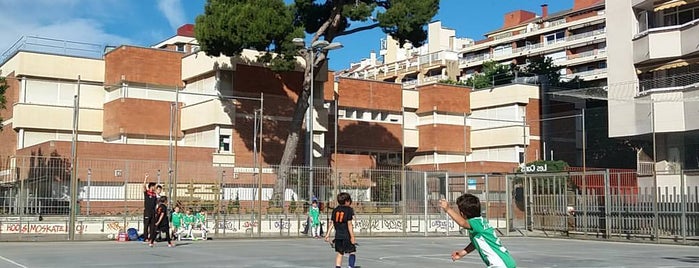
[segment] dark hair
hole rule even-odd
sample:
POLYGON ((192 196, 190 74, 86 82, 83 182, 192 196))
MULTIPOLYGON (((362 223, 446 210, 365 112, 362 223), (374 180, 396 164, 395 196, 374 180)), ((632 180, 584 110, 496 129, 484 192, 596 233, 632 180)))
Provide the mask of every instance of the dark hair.
POLYGON ((345 192, 341 192, 343 193, 338 194, 337 199, 339 205, 349 205, 353 202, 352 201, 350 194, 345 192))
POLYGON ((462 215, 464 215, 468 219, 481 216, 481 207, 479 198, 471 194, 466 193, 457 198, 456 202, 459 209, 462 215))
POLYGON ((157 185, 156 184, 155 182, 150 182, 149 184, 148 182, 148 187, 149 189, 157 185))
POLYGON ((158 189, 162 189, 163 188, 162 185, 157 185, 156 188, 158 189))
POLYGON ((161 196, 159 199, 160 202, 162 203, 166 203, 168 199, 167 196, 161 196))
POLYGON ((312 203, 312 204, 316 204, 319 202, 317 200, 313 200, 312 203))

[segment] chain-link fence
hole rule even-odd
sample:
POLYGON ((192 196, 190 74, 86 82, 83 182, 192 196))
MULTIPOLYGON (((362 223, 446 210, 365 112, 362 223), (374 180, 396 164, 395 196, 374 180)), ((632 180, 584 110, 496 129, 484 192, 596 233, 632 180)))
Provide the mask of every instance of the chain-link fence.
POLYGON ((177 206, 194 214, 206 211, 209 236, 218 237, 297 236, 306 233, 309 206, 312 200, 317 200, 320 206, 324 230, 327 226, 330 212, 336 205, 334 198, 338 192, 351 193, 356 214, 355 228, 359 235, 457 235, 460 230, 439 208, 438 199, 445 198, 453 201, 463 193, 474 193, 482 199, 484 212, 498 228, 505 228, 506 192, 505 177, 501 175, 406 171, 398 169, 366 169, 313 167, 313 184, 309 184, 310 168, 303 166, 292 167, 287 180, 282 204, 273 203, 273 187, 277 178, 278 166, 219 168, 208 163, 179 162, 171 174, 167 161, 142 161, 99 159, 79 159, 74 167, 68 159, 57 156, 31 156, 4 158, 0 171, 0 240, 55 239, 67 239, 69 228, 76 228, 76 239, 110 238, 130 228, 143 229, 143 195, 145 174, 149 174, 148 182, 155 182, 162 186, 161 195, 170 196, 170 207, 177 206), (70 181, 72 168, 77 168, 78 194, 76 227, 69 226, 70 196, 70 181))

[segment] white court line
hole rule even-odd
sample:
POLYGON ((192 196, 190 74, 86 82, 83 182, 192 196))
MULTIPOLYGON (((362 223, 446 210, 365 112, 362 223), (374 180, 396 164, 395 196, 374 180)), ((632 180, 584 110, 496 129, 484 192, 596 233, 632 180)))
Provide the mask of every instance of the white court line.
POLYGON ((9 263, 16 265, 18 267, 24 268, 28 268, 28 267, 18 263, 12 260, 2 256, 0 256, 0 260, 1 259, 9 263))

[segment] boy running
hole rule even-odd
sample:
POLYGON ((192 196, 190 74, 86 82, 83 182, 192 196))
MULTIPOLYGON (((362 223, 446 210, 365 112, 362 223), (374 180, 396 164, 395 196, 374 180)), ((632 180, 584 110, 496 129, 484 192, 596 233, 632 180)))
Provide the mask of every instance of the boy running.
POLYGON ((317 201, 313 200, 312 206, 309 210, 309 214, 312 233, 313 238, 320 238, 319 232, 320 222, 319 215, 320 217, 320 210, 319 210, 317 201))
POLYGON ((331 215, 332 221, 324 240, 329 242, 330 232, 335 228, 335 238, 333 242, 336 253, 336 268, 341 268, 343 254, 349 254, 349 268, 355 268, 355 264, 356 258, 355 254, 356 250, 356 246, 355 236, 353 230, 353 225, 354 211, 350 206, 352 202, 351 197, 348 193, 343 192, 343 193, 338 194, 337 199, 339 205, 334 209, 331 215))
MULTIPOLYGON (((174 246, 171 241, 169 226, 169 222, 167 214, 167 196, 163 196, 159 199, 160 203, 157 207, 155 217, 156 217, 155 228, 151 229, 151 237, 155 237, 156 232, 166 232, 166 240, 168 243, 168 247, 172 247, 174 246)), ((153 240, 151 240, 149 246, 152 247, 154 246, 153 240)))
POLYGON ((472 251, 477 250, 481 258, 488 268, 515 268, 516 264, 514 260, 495 233, 493 229, 485 218, 481 217, 481 211, 480 200, 475 196, 471 194, 464 194, 455 200, 460 212, 457 212, 450 208, 449 204, 445 199, 440 200, 440 207, 461 227, 469 230, 469 236, 471 243, 462 250, 454 251, 451 255, 453 261, 458 260, 472 251))

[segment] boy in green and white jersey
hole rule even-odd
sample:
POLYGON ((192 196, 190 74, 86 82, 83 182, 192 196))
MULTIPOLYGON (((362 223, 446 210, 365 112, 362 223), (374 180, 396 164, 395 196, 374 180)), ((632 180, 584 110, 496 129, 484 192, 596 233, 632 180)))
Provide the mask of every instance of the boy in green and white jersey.
POLYGON ((477 250, 481 258, 489 268, 516 268, 516 263, 506 248, 502 245, 500 240, 495 233, 493 229, 485 218, 481 217, 481 211, 480 200, 476 196, 469 194, 464 194, 456 200, 460 213, 451 209, 448 202, 444 199, 440 200, 440 207, 461 227, 469 230, 469 236, 471 243, 462 250, 454 251, 451 255, 453 261, 460 259, 472 251, 477 250))
POLYGON ((185 215, 183 215, 183 221, 184 227, 187 231, 187 235, 191 240, 192 236, 192 230, 194 226, 196 219, 195 215, 193 215, 191 209, 188 208, 185 215))
POLYGON ((314 200, 310 209, 309 210, 309 217, 311 218, 310 222, 311 226, 312 236, 315 238, 320 238, 319 229, 320 225, 320 221, 319 217, 320 213, 317 201, 314 200))
POLYGON ((180 208, 179 206, 175 206, 174 210, 172 213, 171 220, 173 228, 172 230, 173 234, 179 241, 181 233, 183 230, 183 214, 184 213, 180 212, 180 208))
POLYGON ((207 218, 207 213, 206 209, 202 208, 202 209, 196 216, 196 220, 195 227, 200 228, 202 235, 201 239, 206 241, 206 235, 208 231, 206 226, 207 218))

